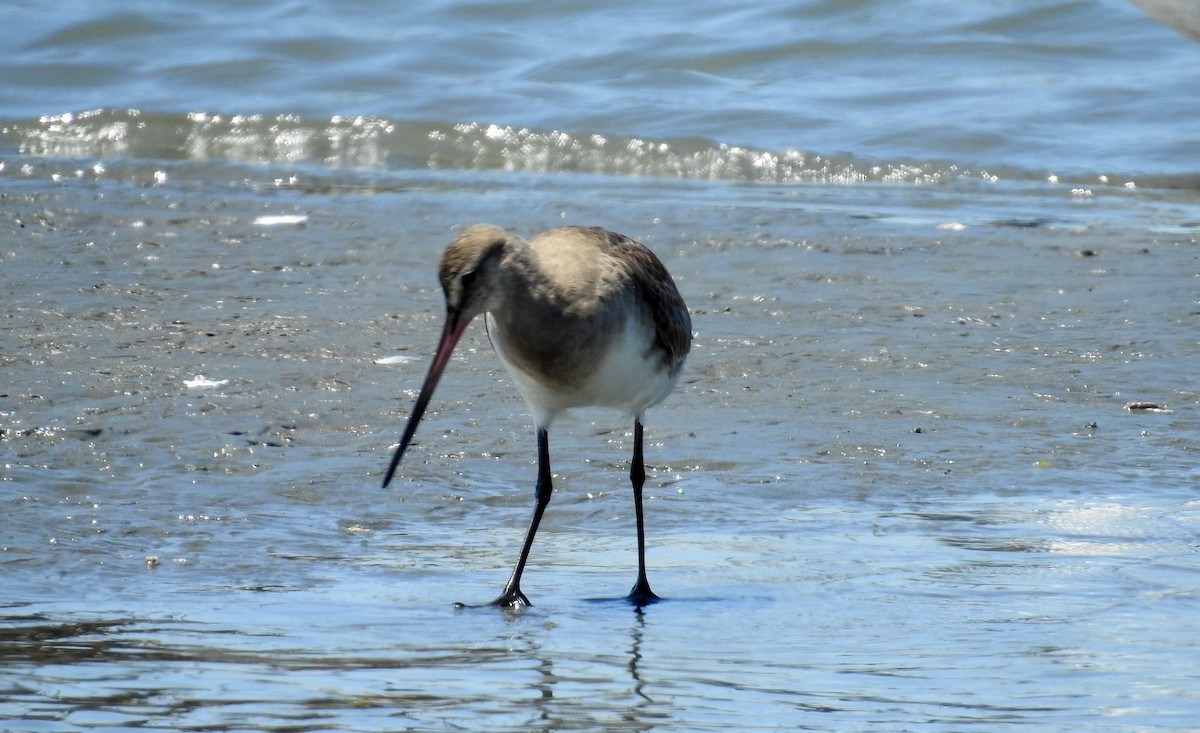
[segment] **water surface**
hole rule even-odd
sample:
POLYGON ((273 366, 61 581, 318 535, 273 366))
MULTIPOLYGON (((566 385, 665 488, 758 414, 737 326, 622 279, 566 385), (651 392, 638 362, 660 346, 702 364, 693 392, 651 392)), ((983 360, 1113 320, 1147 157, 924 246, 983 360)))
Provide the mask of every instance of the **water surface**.
POLYGON ((1005 8, 810 2, 788 11, 714 2, 695 12, 628 4, 550 9, 541 4, 259 5, 6 6, 0 137, 0 502, 0 714, 12 730, 779 730, 1193 730, 1200 717, 1198 631, 1197 221, 1194 78, 1199 47, 1120 2, 1028 4, 1005 8), (580 411, 551 434, 557 490, 522 585, 536 605, 519 614, 453 607, 494 598, 509 570, 532 505, 535 453, 531 420, 477 325, 470 328, 391 490, 377 486, 426 368, 443 312, 433 267, 457 227, 486 220, 529 234, 563 223, 603 224, 650 245, 669 266, 692 310, 696 342, 678 392, 647 416, 650 581, 667 600, 638 612, 620 601, 634 579, 635 545, 627 472, 631 428, 605 412, 580 411))

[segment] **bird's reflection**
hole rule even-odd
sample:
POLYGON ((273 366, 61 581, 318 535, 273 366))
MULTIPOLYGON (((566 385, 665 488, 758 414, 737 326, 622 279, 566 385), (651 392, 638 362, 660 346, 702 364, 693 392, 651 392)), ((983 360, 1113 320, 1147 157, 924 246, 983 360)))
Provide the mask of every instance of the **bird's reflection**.
POLYGON ((652 698, 645 692, 646 684, 641 676, 639 666, 642 657, 641 648, 643 640, 646 620, 644 608, 639 606, 634 608, 635 614, 635 622, 631 627, 630 634, 631 642, 629 650, 629 658, 628 669, 633 685, 633 690, 636 695, 647 702, 653 702, 652 698))
MULTIPOLYGON (((514 656, 529 660, 535 673, 528 685, 529 694, 524 703, 537 710, 535 720, 541 727, 578 727, 581 713, 599 722, 605 718, 620 720, 622 729, 649 730, 670 722, 670 716, 652 696, 653 679, 646 677, 644 646, 653 625, 645 609, 636 607, 628 631, 628 645, 624 654, 613 647, 614 653, 576 653, 573 641, 565 647, 552 641, 561 627, 546 619, 535 620, 526 613, 511 614, 509 622, 519 627, 506 641, 514 656)), ((621 632, 615 620, 611 628, 619 636, 621 632)))

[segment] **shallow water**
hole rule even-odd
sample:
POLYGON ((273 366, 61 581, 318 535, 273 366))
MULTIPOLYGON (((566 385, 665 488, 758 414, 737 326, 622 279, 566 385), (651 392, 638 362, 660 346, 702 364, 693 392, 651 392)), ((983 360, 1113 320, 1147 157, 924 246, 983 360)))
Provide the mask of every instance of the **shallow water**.
POLYGON ((159 15, 140 5, 68 15, 12 3, 24 40, 7 49, 0 142, 0 471, 0 716, 12 730, 514 730, 1193 730, 1200 720, 1197 318, 1199 313, 1194 99, 1173 92, 1195 75, 1197 47, 1120 3, 1051 3, 1006 12, 922 3, 901 19, 884 3, 814 3, 786 13, 714 4, 690 25, 656 8, 575 9, 567 32, 479 34, 483 27, 560 28, 544 6, 442 4, 340 11, 316 5, 214 6, 159 15), (638 612, 619 600, 633 581, 635 541, 626 475, 631 427, 586 410, 557 424, 550 438, 557 488, 522 586, 537 605, 518 614, 453 606, 492 599, 507 575, 532 505, 535 449, 529 417, 478 326, 471 327, 390 490, 377 485, 425 370, 442 317, 433 264, 456 226, 488 220, 528 234, 565 222, 607 225, 653 247, 671 269, 692 311, 696 342, 678 392, 647 416, 650 581, 667 600, 638 612), (985 86, 1004 96, 1000 111, 976 105, 985 86), (885 64, 896 82, 866 72, 885 64))

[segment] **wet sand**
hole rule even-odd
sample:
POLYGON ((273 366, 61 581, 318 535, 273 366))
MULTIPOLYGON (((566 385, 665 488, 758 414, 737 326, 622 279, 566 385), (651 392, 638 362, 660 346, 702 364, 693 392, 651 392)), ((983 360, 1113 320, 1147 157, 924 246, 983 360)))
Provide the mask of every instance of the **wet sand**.
POLYGON ((1172 201, 1111 200, 1088 208, 1058 206, 1022 190, 713 186, 674 182, 437 173, 274 187, 269 169, 194 169, 156 184, 151 170, 132 165, 121 175, 53 187, 5 181, 3 365, 3 641, 7 665, 0 714, 50 731, 85 727, 423 729, 442 726, 619 730, 913 727, 932 730, 1057 728, 1185 730, 1200 713, 1195 687, 1196 510, 1196 242, 1172 201), (605 412, 582 412, 555 427, 556 489, 524 583, 535 607, 519 615, 452 608, 493 598, 514 559, 531 506, 535 456, 531 420, 477 325, 466 336, 392 490, 377 485, 425 370, 442 316, 433 263, 454 229, 478 219, 530 233, 561 223, 602 224, 643 241, 667 262, 692 309, 697 341, 678 393, 648 415, 646 449, 650 580, 667 601, 638 613, 620 601, 634 577, 633 515, 626 477, 630 429, 605 412))

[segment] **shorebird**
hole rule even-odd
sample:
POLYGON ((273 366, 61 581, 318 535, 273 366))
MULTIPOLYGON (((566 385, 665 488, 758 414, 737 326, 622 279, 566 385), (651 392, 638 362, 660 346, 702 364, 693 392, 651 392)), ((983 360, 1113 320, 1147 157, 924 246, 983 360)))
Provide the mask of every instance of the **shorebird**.
POLYGON ((637 529, 638 577, 627 599, 639 607, 658 600, 647 581, 642 496, 645 473, 643 458, 643 412, 665 399, 677 383, 692 340, 688 310, 666 268, 649 249, 625 236, 597 227, 568 226, 543 232, 527 241, 491 224, 476 224, 466 229, 445 248, 438 275, 446 300, 446 319, 430 368, 382 483, 387 488, 409 444, 455 347, 472 318, 483 313, 489 339, 527 404, 535 423, 538 454, 535 507, 517 563, 503 590, 491 605, 517 608, 531 604, 519 585, 536 533, 552 493, 548 431, 556 416, 566 409, 589 406, 618 408, 634 421, 634 445, 630 471, 637 529))

